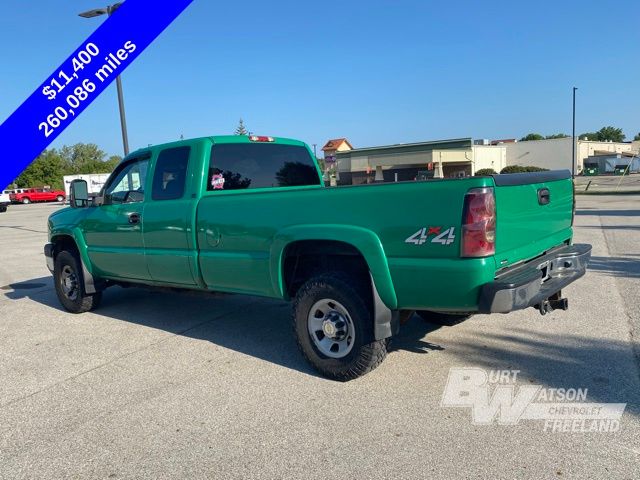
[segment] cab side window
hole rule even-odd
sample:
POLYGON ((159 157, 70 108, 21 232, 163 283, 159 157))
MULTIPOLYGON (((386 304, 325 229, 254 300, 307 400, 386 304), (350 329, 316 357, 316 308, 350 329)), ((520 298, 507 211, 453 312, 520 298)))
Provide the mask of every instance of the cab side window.
POLYGON ((121 165, 119 171, 117 170, 110 180, 105 189, 105 204, 115 204, 141 202, 144 201, 144 189, 148 167, 148 159, 134 161, 121 165))
POLYGON ((177 147, 166 149, 161 151, 157 159, 153 178, 152 195, 152 200, 166 200, 179 199, 184 196, 190 152, 191 147, 177 147))

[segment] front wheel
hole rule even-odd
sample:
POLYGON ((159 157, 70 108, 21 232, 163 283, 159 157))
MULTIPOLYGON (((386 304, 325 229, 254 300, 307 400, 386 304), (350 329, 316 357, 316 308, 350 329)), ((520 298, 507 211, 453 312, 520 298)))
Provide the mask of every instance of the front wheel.
POLYGON ((297 293, 293 310, 293 326, 299 348, 304 356, 315 369, 325 376, 337 380, 346 381, 362 376, 376 368, 385 359, 387 352, 387 340, 375 340, 373 334, 373 319, 366 300, 362 293, 352 287, 341 274, 324 274, 308 280, 297 293))
POLYGON ((59 195, 56 197, 56 201, 59 202, 65 201, 64 200, 65 196, 59 195))
POLYGON ((89 311, 97 307, 101 299, 101 292, 91 295, 86 294, 82 275, 81 264, 75 253, 67 251, 61 251, 56 257, 54 267, 54 282, 57 295, 59 300, 66 310, 72 313, 81 313, 89 311))
POLYGON ((23 205, 24 204, 28 204, 31 203, 30 199, 28 197, 24 197, 22 200, 23 205))

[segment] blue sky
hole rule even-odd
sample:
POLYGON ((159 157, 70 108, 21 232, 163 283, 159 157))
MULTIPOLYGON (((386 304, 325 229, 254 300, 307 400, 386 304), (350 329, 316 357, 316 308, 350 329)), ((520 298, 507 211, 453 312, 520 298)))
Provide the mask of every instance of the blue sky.
MULTIPOLYGON (((571 86, 578 86, 578 133, 611 124, 622 128, 629 139, 640 131, 639 5, 637 1, 608 2, 606 6, 574 1, 536 2, 324 1, 220 2, 197 0, 123 73, 123 80, 131 149, 188 137, 232 133, 241 116, 252 133, 293 137, 321 147, 327 139, 345 136, 357 147, 458 137, 491 138, 521 137, 528 132, 571 133, 571 86)), ((0 19, 0 121, 4 120, 103 20, 81 18, 76 13, 103 5, 102 0, 31 1, 6 4, 0 19)), ((115 87, 114 83, 61 134, 52 146, 93 141, 110 154, 122 153, 115 87)))

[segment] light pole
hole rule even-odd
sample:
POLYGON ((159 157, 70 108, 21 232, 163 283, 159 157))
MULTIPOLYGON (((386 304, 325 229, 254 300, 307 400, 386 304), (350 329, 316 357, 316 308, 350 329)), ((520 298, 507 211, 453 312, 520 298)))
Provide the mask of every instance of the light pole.
POLYGON ((317 155, 316 148, 317 144, 314 143, 313 146, 314 154, 314 156, 317 160, 317 155))
POLYGON ((576 110, 576 95, 577 87, 573 87, 573 98, 572 121, 572 177, 575 178, 576 168, 576 136, 575 132, 576 110))
MULTIPOLYGON (((124 152, 125 156, 129 154, 129 146, 126 121, 121 78, 119 74, 116 78, 117 93, 121 127, 124 152)), ((117 3, 106 7, 95 9, 80 13, 79 16, 86 18, 92 18, 107 14, 109 17, 116 9, 120 7, 121 3, 117 3)))

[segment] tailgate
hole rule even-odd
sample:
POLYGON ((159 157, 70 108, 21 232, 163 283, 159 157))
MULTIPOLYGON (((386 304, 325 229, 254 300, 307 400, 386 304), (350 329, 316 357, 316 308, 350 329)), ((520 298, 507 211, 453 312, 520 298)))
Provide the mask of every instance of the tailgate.
POLYGON ((568 170, 528 173, 494 175, 497 218, 496 233, 496 266, 500 268, 525 260, 537 257, 549 249, 564 242, 572 237, 573 195, 573 185, 571 174, 568 170))

